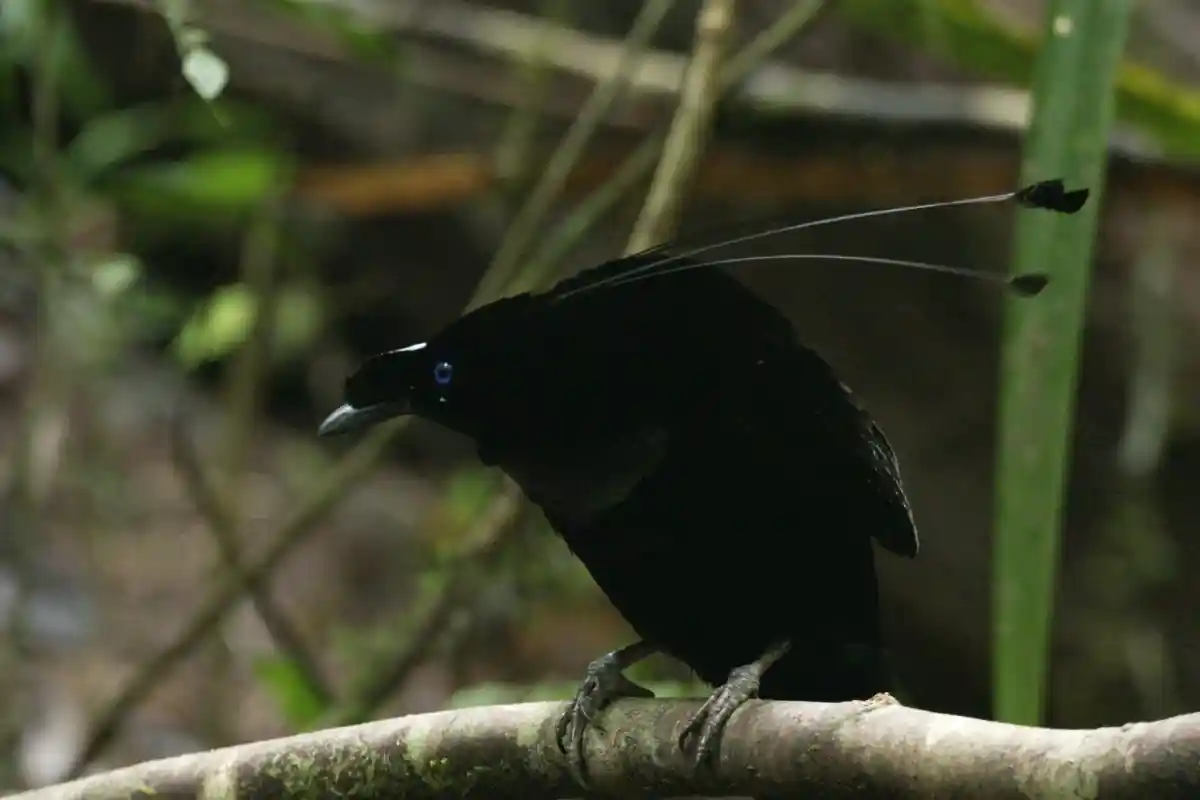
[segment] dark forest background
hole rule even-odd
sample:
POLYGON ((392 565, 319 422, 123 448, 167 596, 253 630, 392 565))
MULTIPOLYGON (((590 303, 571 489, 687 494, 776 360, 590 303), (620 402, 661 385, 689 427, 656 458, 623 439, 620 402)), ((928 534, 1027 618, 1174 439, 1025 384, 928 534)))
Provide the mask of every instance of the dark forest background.
MULTIPOLYGON (((569 696, 591 658, 628 640, 631 633, 539 517, 497 506, 501 476, 478 466, 466 442, 420 422, 384 444, 317 441, 315 431, 357 358, 425 338, 459 313, 499 251, 520 280, 533 285, 621 253, 649 178, 622 167, 670 118, 694 33, 696 0, 674 2, 523 253, 501 247, 522 203, 597 80, 607 77, 643 4, 625 0, 299 2, 295 0, 5 0, 0 7, 0 480, 0 602, 6 633, 0 652, 0 766, 6 787, 54 782, 84 759, 105 767, 337 723, 471 704, 569 696), (247 594, 232 567, 274 553, 266 578, 247 594)), ((1084 727, 1165 716, 1199 707, 1200 507, 1200 362, 1190 350, 1200 336, 1200 161, 1200 10, 1187 0, 1138 3, 1123 72, 1084 339, 1046 717, 1050 725, 1084 727)), ((1044 6, 1033 0, 850 0, 821 3, 743 0, 733 41, 741 48, 791 14, 805 24, 726 94, 680 221, 685 235, 755 220, 806 217, 1004 191, 1016 185, 1028 81, 1044 6)), ((1002 296, 985 285, 885 267, 803 263, 743 268, 744 281, 787 313, 879 418, 899 452, 923 541, 915 563, 880 556, 886 623, 911 706, 990 717, 990 564, 1002 296)), ((993 207, 910 215, 815 231, 785 246, 940 262, 999 272, 1009 265, 1012 209, 993 207)), ((634 672, 667 693, 702 693, 679 665, 662 658, 634 672)))

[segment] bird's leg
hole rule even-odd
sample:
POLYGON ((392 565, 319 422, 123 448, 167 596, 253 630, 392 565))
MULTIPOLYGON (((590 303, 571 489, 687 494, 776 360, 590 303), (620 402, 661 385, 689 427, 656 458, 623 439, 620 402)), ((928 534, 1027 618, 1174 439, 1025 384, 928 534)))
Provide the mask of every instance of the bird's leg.
POLYGON ((568 759, 581 783, 585 782, 585 768, 583 754, 583 734, 589 724, 603 730, 595 718, 601 710, 615 700, 623 697, 654 698, 651 691, 631 681, 623 674, 623 670, 658 651, 658 647, 645 641, 640 641, 608 653, 593 661, 587 668, 586 677, 557 726, 558 745, 568 759))
POLYGON ((732 669, 726 683, 715 690, 688 723, 679 739, 679 746, 686 754, 691 739, 695 738, 694 757, 697 766, 714 757, 720 735, 733 712, 748 700, 757 696, 761 679, 764 673, 791 649, 790 641, 775 642, 757 661, 732 669))

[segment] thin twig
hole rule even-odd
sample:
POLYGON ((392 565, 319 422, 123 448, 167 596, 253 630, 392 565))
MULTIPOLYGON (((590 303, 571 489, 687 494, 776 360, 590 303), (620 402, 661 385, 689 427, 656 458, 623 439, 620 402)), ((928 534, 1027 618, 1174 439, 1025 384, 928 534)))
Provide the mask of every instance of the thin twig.
MULTIPOLYGON (((235 575, 240 573, 240 526, 245 464, 258 411, 260 390, 270 365, 283 270, 278 254, 281 231, 281 206, 278 197, 269 197, 262 203, 243 238, 240 268, 243 284, 254 301, 250 328, 245 341, 227 369, 226 386, 226 410, 220 457, 221 469, 216 473, 224 479, 210 486, 214 500, 226 514, 230 525, 220 531, 209 525, 209 530, 217 537, 223 562, 217 569, 231 569, 235 575)), ((212 694, 201 702, 205 708, 202 727, 211 741, 228 739, 228 704, 221 697, 228 685, 232 661, 225 637, 217 636, 209 649, 211 658, 204 689, 212 694)), ((267 609, 268 617, 259 616, 270 634, 281 633, 286 637, 276 644, 300 645, 283 616, 268 600, 268 580, 250 592, 256 613, 267 609)), ((317 695, 321 690, 316 684, 309 687, 317 695)), ((177 20, 170 24, 177 29, 182 24, 177 20)), ((299 647, 301 658, 305 648, 299 647)))
MULTIPOLYGON (((518 62, 510 69, 512 82, 518 89, 514 103, 500 132, 491 162, 491 167, 499 178, 502 191, 515 190, 523 183, 533 166, 534 147, 545 112, 545 99, 551 84, 551 68, 540 46, 512 61, 518 62)), ((550 17, 562 0, 542 0, 538 10, 550 17)))
MULTIPOLYGON (((726 62, 722 77, 722 90, 728 90, 732 84, 740 82, 750 77, 753 72, 766 63, 773 53, 794 38, 797 32, 809 24, 824 7, 824 0, 798 0, 775 21, 726 62)), ((797 85, 812 81, 817 75, 798 76, 797 85)))
POLYGON ((235 517, 240 503, 239 489, 258 411, 263 384, 273 354, 283 278, 283 262, 279 255, 282 207, 280 197, 267 198, 246 234, 241 257, 242 281, 254 300, 253 315, 245 343, 231 365, 227 381, 227 413, 223 441, 222 465, 226 473, 221 488, 235 517))
POLYGON ((342 707, 333 709, 314 726, 319 728, 344 726, 366 721, 407 679, 441 638, 455 610, 464 605, 464 596, 478 584, 477 571, 471 567, 491 560, 511 539, 511 534, 520 528, 517 524, 523 504, 519 488, 511 480, 505 480, 505 485, 497 494, 466 536, 466 540, 449 563, 441 569, 449 574, 427 603, 419 621, 415 623, 403 646, 387 661, 387 665, 366 681, 342 707))
POLYGON ((632 68, 637 65, 675 0, 649 0, 639 13, 622 45, 618 59, 608 77, 596 85, 574 121, 549 159, 541 178, 512 222, 493 259, 491 267, 481 283, 481 291, 489 294, 512 282, 520 260, 566 183, 569 176, 625 86, 632 68))
POLYGON ((515 293, 533 290, 546 274, 551 272, 553 265, 561 263, 589 230, 599 223, 636 186, 641 183, 657 159, 663 138, 652 136, 643 141, 612 174, 606 182, 581 201, 567 218, 556 227, 539 250, 528 259, 526 269, 517 276, 511 290, 515 293))
POLYGON ((272 598, 263 576, 257 579, 247 576, 242 563, 241 548, 234 518, 223 502, 214 485, 208 480, 192 439, 187 433, 185 417, 177 414, 171 425, 172 456, 189 497, 206 522, 206 526, 217 543, 226 568, 234 579, 242 583, 275 645, 296 667, 306 684, 307 690, 324 703, 332 702, 334 695, 329 683, 324 677, 317 658, 307 648, 301 636, 272 598))
MULTIPOLYGON (((822 6, 822 0, 811 0, 804 3, 798 3, 762 32, 737 54, 731 57, 720 73, 720 92, 722 96, 728 93, 770 57, 776 49, 796 36, 811 20, 822 6)), ((644 138, 605 185, 594 191, 580 206, 588 208, 592 219, 599 219, 622 199, 622 193, 611 189, 616 183, 631 188, 653 168, 664 141, 662 133, 653 133, 644 138)), ((569 252, 586 230, 576 224, 573 216, 561 223, 545 237, 545 243, 529 261, 533 264, 542 264, 557 254, 569 252)))
POLYGON ((708 137, 719 92, 719 71, 734 21, 737 0, 706 0, 697 17, 694 53, 685 76, 679 106, 664 145, 663 153, 641 214, 628 243, 627 252, 637 252, 662 242, 676 230, 683 199, 695 175, 697 163, 708 137))
POLYGON ((246 586, 275 571, 284 559, 318 530, 317 525, 353 487, 365 479, 376 466, 396 435, 407 425, 407 418, 401 418, 378 429, 345 457, 331 472, 328 478, 312 491, 307 502, 291 517, 282 523, 264 552, 246 566, 241 576, 224 576, 220 584, 176 636, 142 664, 109 704, 98 713, 91 723, 87 740, 67 774, 76 778, 115 737, 126 717, 192 652, 216 629, 224 618, 243 598, 246 586))

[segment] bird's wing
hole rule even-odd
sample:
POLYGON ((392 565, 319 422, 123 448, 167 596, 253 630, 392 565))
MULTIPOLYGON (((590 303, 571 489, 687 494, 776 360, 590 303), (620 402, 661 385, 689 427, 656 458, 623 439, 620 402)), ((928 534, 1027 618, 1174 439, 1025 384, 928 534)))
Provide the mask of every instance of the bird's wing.
POLYGON ((791 470, 837 505, 839 515, 855 526, 862 526, 888 551, 911 558, 917 556, 919 541, 911 507, 904 492, 896 454, 882 431, 816 352, 797 343, 787 348, 774 349, 747 367, 726 394, 731 419, 743 435, 764 453, 771 452, 782 470, 791 470))

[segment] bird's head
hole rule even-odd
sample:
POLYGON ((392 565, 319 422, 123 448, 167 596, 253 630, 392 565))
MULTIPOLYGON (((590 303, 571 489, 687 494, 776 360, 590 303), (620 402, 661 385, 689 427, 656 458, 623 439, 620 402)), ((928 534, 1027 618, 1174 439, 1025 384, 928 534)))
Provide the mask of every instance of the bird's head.
POLYGON ((1049 280, 1043 274, 989 275, 954 267, 888 258, 805 253, 696 260, 695 255, 717 247, 849 220, 948 206, 1015 201, 1021 205, 1072 214, 1086 202, 1088 190, 1067 191, 1059 178, 1003 194, 848 215, 777 227, 683 252, 663 247, 617 259, 562 282, 545 295, 526 294, 494 302, 465 315, 429 341, 372 356, 347 380, 344 403, 320 425, 321 436, 360 430, 404 414, 427 418, 483 442, 504 437, 527 444, 585 444, 661 422, 661 415, 687 407, 693 399, 710 394, 732 374, 729 365, 760 363, 764 347, 792 339, 788 320, 713 267, 777 260, 837 260, 884 264, 986 280, 1022 295, 1038 294, 1049 280))
POLYGON ((618 434, 642 424, 655 407, 655 387, 661 385, 662 362, 651 354, 652 343, 632 329, 598 329, 583 315, 566 313, 534 296, 524 295, 487 305, 461 318, 427 341, 375 355, 364 361, 345 383, 344 404, 328 416, 318 431, 323 436, 359 431, 398 416, 411 415, 427 419, 487 444, 510 438, 523 444, 576 442, 618 434))

